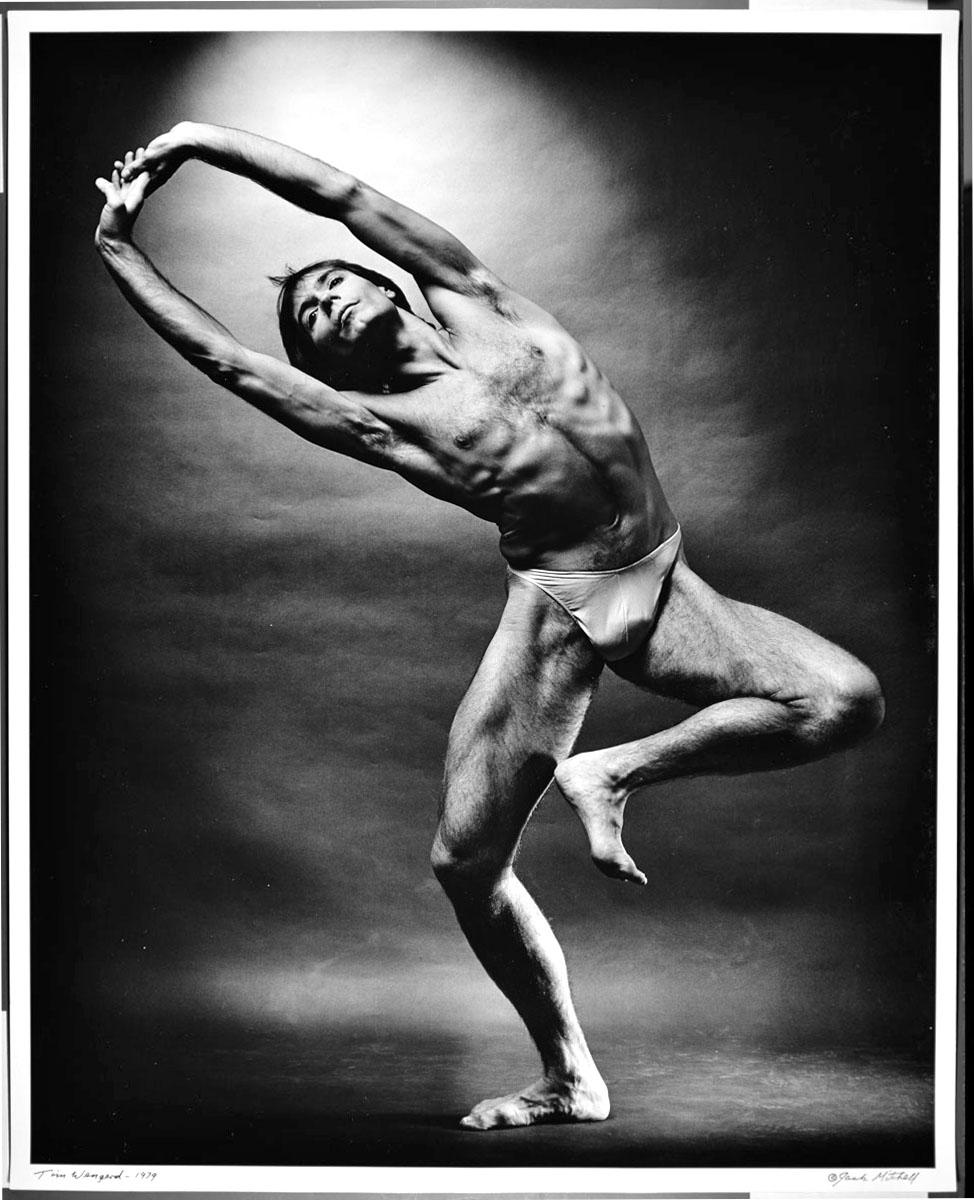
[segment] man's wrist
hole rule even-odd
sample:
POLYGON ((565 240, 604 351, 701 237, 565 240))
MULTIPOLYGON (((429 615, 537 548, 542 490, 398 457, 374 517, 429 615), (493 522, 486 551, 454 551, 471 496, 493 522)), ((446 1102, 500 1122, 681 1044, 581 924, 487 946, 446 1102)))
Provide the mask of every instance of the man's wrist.
POLYGON ((96 230, 95 239, 96 248, 106 257, 122 255, 133 247, 132 239, 130 234, 123 234, 106 230, 99 225, 96 230))
POLYGON ((170 131, 170 135, 187 157, 201 157, 206 145, 206 133, 208 127, 196 122, 183 121, 176 124, 170 131))

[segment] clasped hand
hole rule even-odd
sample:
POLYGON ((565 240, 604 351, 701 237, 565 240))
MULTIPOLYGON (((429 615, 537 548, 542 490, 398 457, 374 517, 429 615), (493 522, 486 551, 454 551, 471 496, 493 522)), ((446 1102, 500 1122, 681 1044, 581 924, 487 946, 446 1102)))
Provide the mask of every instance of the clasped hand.
POLYGON ((183 125, 178 125, 172 130, 157 137, 146 147, 126 152, 123 159, 117 159, 110 178, 99 177, 94 183, 106 200, 100 218, 96 236, 101 240, 127 240, 130 236, 136 220, 146 197, 168 180, 190 154, 183 125))

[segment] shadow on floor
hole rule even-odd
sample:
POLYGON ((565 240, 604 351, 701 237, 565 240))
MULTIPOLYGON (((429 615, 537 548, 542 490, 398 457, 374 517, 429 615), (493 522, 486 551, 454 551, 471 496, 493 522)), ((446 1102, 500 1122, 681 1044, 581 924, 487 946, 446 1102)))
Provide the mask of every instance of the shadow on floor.
POLYGON ((457 1129, 457 1121, 474 1102, 531 1081, 532 1053, 521 1037, 501 1030, 465 1035, 361 1027, 270 1032, 189 1027, 147 1030, 115 1025, 60 1058, 58 1087, 43 1086, 55 1064, 41 1051, 35 1065, 34 1162, 194 1165, 614 1166, 721 1167, 912 1166, 933 1165, 931 1065, 923 1058, 867 1050, 787 1052, 739 1046, 637 1045, 608 1029, 593 1040, 613 1097, 613 1116, 603 1124, 475 1133, 457 1129))

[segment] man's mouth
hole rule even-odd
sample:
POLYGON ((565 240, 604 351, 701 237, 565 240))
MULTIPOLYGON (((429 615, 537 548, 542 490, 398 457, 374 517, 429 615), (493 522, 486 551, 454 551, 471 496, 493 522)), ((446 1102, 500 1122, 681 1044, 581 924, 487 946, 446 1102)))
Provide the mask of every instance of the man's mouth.
POLYGON ((346 319, 352 308, 354 308, 357 302, 353 301, 342 308, 339 313, 338 323, 340 327, 344 327, 346 319))

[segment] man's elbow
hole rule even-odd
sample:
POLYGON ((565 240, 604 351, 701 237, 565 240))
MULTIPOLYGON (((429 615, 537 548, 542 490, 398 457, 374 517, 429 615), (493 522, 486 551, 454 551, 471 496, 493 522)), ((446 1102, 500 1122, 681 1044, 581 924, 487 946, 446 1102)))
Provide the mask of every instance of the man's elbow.
POLYGON ((321 215, 328 216, 340 220, 346 217, 362 204, 365 187, 359 179, 343 171, 335 170, 326 172, 315 181, 321 215))
POLYGON ((285 198, 313 213, 343 222, 351 212, 361 205, 365 186, 354 176, 316 160, 310 160, 299 172, 279 183, 278 189, 285 198))

